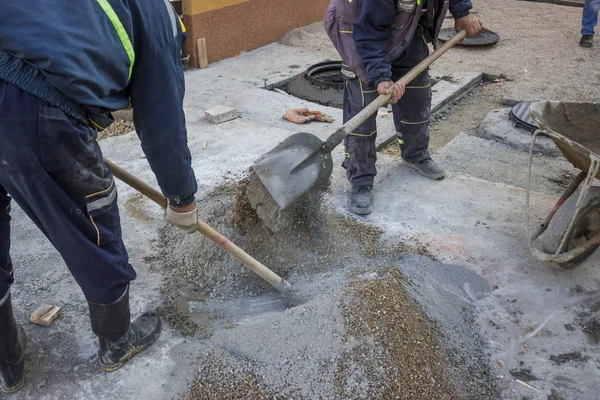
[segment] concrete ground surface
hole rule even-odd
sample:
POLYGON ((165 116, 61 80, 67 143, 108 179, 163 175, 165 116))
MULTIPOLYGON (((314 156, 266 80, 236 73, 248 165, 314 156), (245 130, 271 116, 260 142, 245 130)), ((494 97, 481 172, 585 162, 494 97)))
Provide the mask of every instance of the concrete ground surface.
MULTIPOLYGON (((431 182, 401 163, 398 151, 391 147, 379 153, 375 212, 366 218, 357 218, 346 211, 347 182, 342 168, 343 148, 334 149, 334 173, 318 208, 296 232, 282 238, 255 227, 244 233, 231 224, 233 203, 232 183, 243 178, 255 160, 293 132, 310 132, 324 139, 341 124, 341 111, 314 105, 262 87, 288 78, 316 62, 337 58, 317 25, 292 32, 283 41, 186 74, 187 91, 185 103, 190 145, 199 186, 199 215, 292 282, 303 299, 298 307, 286 308, 275 292, 200 235, 182 236, 167 226, 158 207, 118 182, 124 239, 138 276, 131 289, 132 314, 159 307, 166 310, 161 337, 155 346, 140 354, 116 373, 102 373, 96 360, 96 341, 89 327, 86 301, 55 250, 17 206, 13 212, 12 250, 16 282, 12 288, 17 320, 24 325, 29 339, 24 390, 6 399, 184 399, 197 375, 206 378, 190 398, 227 398, 222 391, 249 395, 229 398, 386 398, 375 385, 382 367, 378 347, 358 335, 360 328, 349 324, 345 312, 364 285, 393 278, 400 270, 407 290, 440 335, 435 359, 446 360, 446 372, 458 398, 549 399, 594 399, 600 387, 598 370, 600 331, 598 254, 573 271, 561 271, 533 259, 526 244, 525 188, 528 153, 471 134, 478 121, 435 122, 446 131, 460 129, 436 144, 436 158, 446 166, 450 175, 443 181, 431 182), (324 110, 337 120, 332 124, 293 125, 281 118, 287 108, 304 106, 324 110), (27 324, 28 315, 41 303, 63 306, 63 314, 50 328, 27 324), (216 126, 203 121, 204 110, 218 104, 236 107, 241 117, 216 126), (167 315, 173 304, 195 324, 204 328, 187 337, 186 324, 167 315), (347 355, 368 354, 369 365, 347 355)), ((580 9, 528 2, 479 0, 475 7, 488 26, 503 38, 497 46, 486 50, 454 49, 433 67, 437 74, 481 72, 505 75, 512 80, 478 90, 492 91, 500 109, 500 98, 599 101, 598 49, 585 50, 577 47, 580 9)), ((532 225, 545 217, 575 171, 562 157, 535 156, 533 170, 532 225)), ((157 185, 134 133, 101 141, 105 156, 152 185, 157 185)), ((379 117, 381 137, 393 135, 389 117, 379 117)), ((467 99, 461 116, 479 105, 467 99)), ((411 335, 399 322, 388 330, 411 335)), ((430 330, 414 338, 429 344, 430 330)))

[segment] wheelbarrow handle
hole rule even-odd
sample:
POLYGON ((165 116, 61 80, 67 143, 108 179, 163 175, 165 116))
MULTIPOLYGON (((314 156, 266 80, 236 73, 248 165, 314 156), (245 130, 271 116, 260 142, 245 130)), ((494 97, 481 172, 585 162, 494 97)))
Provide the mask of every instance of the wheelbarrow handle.
MULTIPOLYGON (((329 152, 339 145, 347 135, 355 130, 382 107, 388 104, 392 94, 382 95, 378 97, 355 116, 347 122, 337 131, 328 138, 323 146, 323 152, 329 152)), ((395 83, 404 85, 405 87, 430 66, 439 58, 457 43, 464 39, 467 35, 467 31, 463 29, 417 65, 395 83)))
MULTIPOLYGON (((214 229, 201 220, 199 220, 197 230, 199 232, 218 245, 278 290, 281 290, 285 283, 280 277, 264 265, 252 257, 214 229)), ((162 194, 144 182, 109 160, 105 158, 104 160, 111 169, 114 176, 126 184, 150 199, 164 209, 168 206, 168 201, 162 194)))

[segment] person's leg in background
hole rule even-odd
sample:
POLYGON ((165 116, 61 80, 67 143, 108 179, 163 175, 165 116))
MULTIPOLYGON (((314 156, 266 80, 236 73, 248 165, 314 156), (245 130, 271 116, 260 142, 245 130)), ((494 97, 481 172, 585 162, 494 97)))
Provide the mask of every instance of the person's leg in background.
MULTIPOLYGON (((377 159, 375 142, 377 134, 376 116, 375 114, 344 139, 345 159, 342 165, 346 169, 347 177, 352 186, 348 201, 350 210, 358 215, 366 215, 372 213, 373 199, 373 182, 377 173, 376 164, 377 159)), ((357 114, 378 96, 376 88, 362 83, 359 78, 345 79, 345 84, 343 118, 345 123, 357 114)))
MULTIPOLYGON (((432 179, 442 179, 445 175, 444 170, 431 159, 429 151, 429 129, 431 110, 431 86, 428 69, 407 85, 405 93, 396 104, 392 106, 396 130, 398 134, 398 139, 403 159, 413 167, 426 176, 432 179)), ((400 57, 392 63, 392 80, 397 81, 415 66, 429 55, 429 49, 423 37, 422 30, 419 26, 410 45, 400 57)))
POLYGON ((598 14, 600 11, 600 0, 586 0, 583 10, 582 17, 582 27, 581 32, 582 36, 579 44, 583 47, 593 47, 593 42, 594 30, 598 23, 598 14))
POLYGON ((131 323, 129 316, 129 282, 135 279, 135 272, 128 261, 128 255, 122 240, 116 190, 110 169, 104 163, 94 130, 68 117, 61 111, 10 84, 0 81, 0 184, 48 238, 59 252, 88 300, 92 327, 100 342, 100 363, 105 370, 115 370, 132 356, 152 343, 160 331, 160 321, 155 314, 146 314, 131 323))

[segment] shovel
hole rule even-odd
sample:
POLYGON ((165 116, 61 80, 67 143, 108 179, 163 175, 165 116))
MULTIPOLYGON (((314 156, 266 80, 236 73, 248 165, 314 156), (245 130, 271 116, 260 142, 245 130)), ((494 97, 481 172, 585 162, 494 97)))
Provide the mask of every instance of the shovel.
MULTIPOLYGON (((391 95, 381 95, 353 118, 347 122, 324 142, 314 135, 307 133, 297 133, 289 137, 275 147, 253 166, 253 169, 271 196, 281 209, 285 209, 298 200, 311 189, 324 183, 331 175, 333 168, 333 164, 330 152, 336 147, 352 132, 368 119, 372 115, 389 102, 391 95)), ((466 37, 468 31, 462 30, 451 39, 412 69, 397 82, 406 86, 441 56, 452 47, 466 37)))
MULTIPOLYGON (((199 220, 197 230, 199 232, 218 245, 263 279, 273 286, 277 290, 283 294, 293 297, 296 295, 291 292, 291 285, 268 268, 245 252, 214 229, 201 220, 199 220)), ((159 192, 144 182, 115 164, 109 160, 103 159, 112 170, 114 176, 156 203, 163 209, 167 207, 168 203, 167 199, 159 192)), ((294 297, 290 302, 297 301, 294 297)))

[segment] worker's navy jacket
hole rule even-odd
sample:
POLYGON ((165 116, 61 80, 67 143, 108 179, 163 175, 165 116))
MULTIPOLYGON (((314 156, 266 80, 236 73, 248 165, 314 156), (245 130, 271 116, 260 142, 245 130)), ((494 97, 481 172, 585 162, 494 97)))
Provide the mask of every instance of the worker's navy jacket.
POLYGON ((472 5, 471 0, 331 0, 325 19, 325 26, 328 34, 343 60, 350 70, 364 82, 377 84, 391 79, 391 63, 401 55, 408 46, 419 26, 424 29, 424 37, 435 44, 444 19, 449 9, 455 19, 469 15, 472 5))
POLYGON ((134 122, 144 151, 165 196, 171 200, 171 204, 183 206, 192 202, 197 188, 189 153, 183 108, 184 82, 180 53, 185 34, 183 25, 167 0, 99 0, 73 1, 39 0, 5 0, 0 8, 0 78, 61 109, 72 118, 102 128, 109 122, 109 112, 133 106, 134 122))

